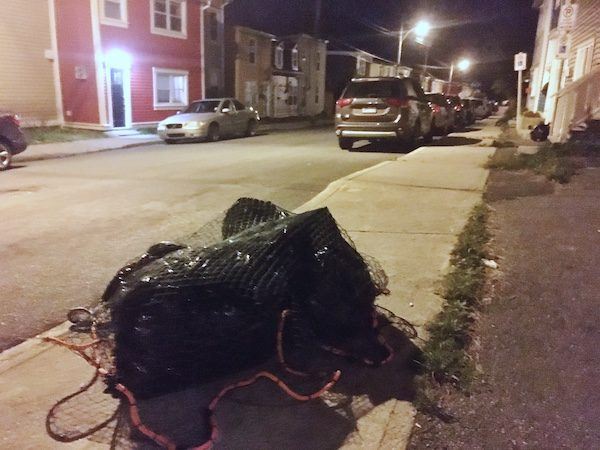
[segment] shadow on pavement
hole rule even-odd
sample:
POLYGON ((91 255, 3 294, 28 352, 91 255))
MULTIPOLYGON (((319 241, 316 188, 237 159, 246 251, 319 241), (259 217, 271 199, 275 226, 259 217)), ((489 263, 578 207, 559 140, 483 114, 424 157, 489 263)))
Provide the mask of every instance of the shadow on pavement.
MULTIPOLYGON (((137 400, 141 421, 155 432, 167 436, 181 448, 196 447, 208 440, 211 430, 207 405, 226 386, 251 378, 260 371, 267 370, 279 377, 293 390, 301 394, 310 394, 319 390, 337 369, 341 371, 341 378, 334 387, 319 398, 305 402, 294 400, 273 383, 265 380, 228 393, 217 406, 215 416, 218 427, 218 438, 213 449, 269 450, 274 449, 298 450, 339 448, 351 433, 357 429, 356 422, 379 405, 393 399, 411 401, 414 396, 413 381, 419 350, 403 332, 389 325, 381 330, 387 342, 394 349, 395 357, 387 364, 376 369, 324 352, 316 351, 309 363, 315 376, 305 377, 289 374, 274 360, 259 366, 216 381, 148 400, 137 400)), ((65 432, 70 441, 86 437, 91 441, 114 445, 118 448, 158 449, 157 444, 142 438, 137 431, 131 434, 128 407, 116 409, 119 401, 104 393, 105 384, 95 376, 88 386, 58 402, 49 415, 51 430, 75 430, 70 434, 65 432)))
POLYGON ((352 152, 379 153, 397 153, 406 154, 416 149, 418 145, 409 146, 396 142, 392 141, 388 141, 370 142, 364 141, 363 145, 356 145, 349 151, 352 152))
POLYGON ((430 143, 425 145, 430 146, 458 146, 475 145, 481 143, 483 139, 478 139, 459 136, 444 136, 443 138, 437 139, 430 143))
POLYGON ((413 360, 418 351, 409 339, 397 329, 390 327, 385 332, 388 342, 396 352, 395 358, 388 364, 378 368, 366 367, 335 356, 319 359, 319 368, 324 375, 318 379, 296 376, 285 373, 275 361, 222 380, 150 400, 139 402, 140 411, 147 425, 170 436, 183 448, 201 444, 209 438, 210 430, 206 406, 225 385, 250 378, 260 370, 268 370, 279 376, 295 391, 304 394, 316 392, 336 369, 343 373, 337 384, 320 398, 305 403, 293 400, 274 384, 265 380, 227 395, 217 407, 216 415, 219 431, 219 439, 213 448, 220 449, 324 449, 339 448, 350 433, 356 429, 356 421, 377 406, 391 399, 411 400, 414 394, 412 381, 415 374, 413 360))

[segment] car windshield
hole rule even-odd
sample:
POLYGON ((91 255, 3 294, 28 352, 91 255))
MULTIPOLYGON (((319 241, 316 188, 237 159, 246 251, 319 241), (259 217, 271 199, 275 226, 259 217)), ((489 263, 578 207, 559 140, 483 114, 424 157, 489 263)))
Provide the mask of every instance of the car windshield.
POLYGON ((372 80, 374 81, 356 81, 349 84, 343 96, 345 98, 405 98, 407 95, 405 85, 399 81, 372 80))
POLYGON ((189 105, 187 109, 182 112, 186 113, 209 113, 217 111, 220 103, 220 101, 216 100, 214 101, 202 101, 194 102, 189 105))

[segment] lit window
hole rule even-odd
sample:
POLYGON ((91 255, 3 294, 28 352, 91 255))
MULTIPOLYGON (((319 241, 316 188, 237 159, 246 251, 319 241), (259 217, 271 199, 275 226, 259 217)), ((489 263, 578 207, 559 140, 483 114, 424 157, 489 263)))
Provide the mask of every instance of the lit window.
POLYGON ((102 24, 115 26, 126 27, 128 26, 127 19, 127 0, 102 0, 100 3, 100 15, 102 24))
POLYGON ((254 64, 255 64, 256 60, 257 47, 257 43, 255 39, 251 39, 249 40, 248 49, 248 59, 249 63, 254 64))
POLYGON ((281 43, 276 47, 275 52, 275 67, 278 69, 282 69, 284 64, 284 52, 283 43, 281 43))
POLYGON ((292 70, 299 70, 299 52, 296 46, 292 50, 292 70))
POLYGON ((186 38, 186 0, 152 0, 152 33, 174 37, 186 38))
POLYGON ((189 75, 187 71, 153 68, 154 104, 154 109, 176 109, 188 105, 188 81, 189 75))

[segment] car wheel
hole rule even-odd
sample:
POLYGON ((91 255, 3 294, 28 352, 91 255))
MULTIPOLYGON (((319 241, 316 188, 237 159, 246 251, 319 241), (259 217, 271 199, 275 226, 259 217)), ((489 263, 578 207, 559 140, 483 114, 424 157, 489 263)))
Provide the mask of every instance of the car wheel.
POLYGON ((219 140, 220 138, 220 132, 219 125, 216 123, 212 123, 209 127, 207 137, 210 142, 215 142, 219 140))
POLYGON ((1 143, 0 144, 0 171, 5 170, 6 170, 10 167, 12 159, 12 155, 8 148, 5 144, 1 143))
POLYGON ((353 146, 354 140, 349 138, 340 137, 338 141, 339 143, 339 147, 344 150, 351 150, 353 146))
POLYGON ((163 141, 167 144, 173 144, 174 142, 174 140, 170 139, 166 139, 163 141))
POLYGON ((257 129, 257 124, 256 120, 250 120, 247 125, 246 131, 245 134, 247 137, 251 137, 256 135, 257 129))

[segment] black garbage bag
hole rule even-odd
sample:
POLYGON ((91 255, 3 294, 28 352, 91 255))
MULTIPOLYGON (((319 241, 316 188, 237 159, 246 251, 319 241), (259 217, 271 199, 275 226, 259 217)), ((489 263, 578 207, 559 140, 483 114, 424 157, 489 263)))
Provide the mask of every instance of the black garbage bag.
POLYGON ((290 311, 289 344, 309 356, 317 343, 342 349, 377 364, 389 356, 388 350, 379 341, 373 322, 375 297, 385 291, 387 280, 383 271, 366 263, 348 237, 344 235, 327 209, 323 208, 295 215, 268 202, 245 198, 237 201, 226 213, 221 226, 222 240, 211 245, 157 244, 137 261, 121 269, 106 289, 96 315, 104 321, 114 340, 114 373, 108 384, 122 383, 138 397, 151 397, 207 381, 261 362, 275 354, 277 327, 282 311, 290 311))
POLYGON ((538 142, 546 141, 548 138, 550 130, 550 124, 544 124, 544 122, 540 122, 537 126, 534 127, 530 133, 530 137, 533 141, 538 142))

